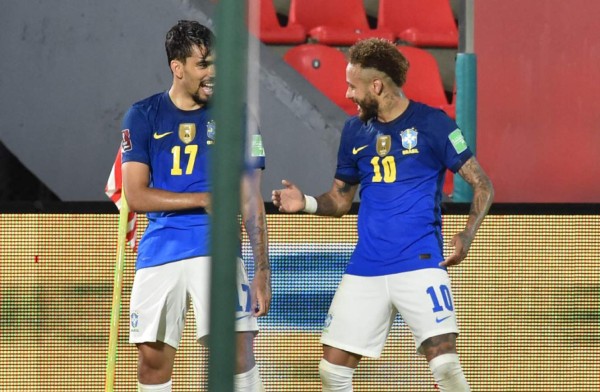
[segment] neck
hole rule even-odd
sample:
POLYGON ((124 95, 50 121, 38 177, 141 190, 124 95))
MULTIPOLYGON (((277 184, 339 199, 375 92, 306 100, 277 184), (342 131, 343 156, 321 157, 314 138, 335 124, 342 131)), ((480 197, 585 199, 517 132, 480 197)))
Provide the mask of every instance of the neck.
POLYGON ((383 96, 383 102, 381 102, 377 117, 378 121, 385 123, 389 122, 395 119, 405 112, 408 106, 409 102, 408 97, 407 99, 401 91, 398 95, 388 96, 383 96))
POLYGON ((173 85, 170 89, 168 93, 171 100, 176 107, 181 110, 188 111, 200 109, 204 106, 197 103, 192 99, 190 95, 186 93, 181 91, 173 85))

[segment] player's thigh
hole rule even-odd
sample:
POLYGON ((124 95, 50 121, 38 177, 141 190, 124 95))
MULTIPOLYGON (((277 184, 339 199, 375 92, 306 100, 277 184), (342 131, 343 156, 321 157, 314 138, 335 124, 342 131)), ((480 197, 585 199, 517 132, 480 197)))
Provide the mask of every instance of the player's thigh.
POLYGON ((135 274, 130 301, 130 334, 129 339, 131 343, 140 343, 161 341, 177 349, 182 334, 187 310, 187 300, 184 271, 180 262, 174 262, 158 266, 140 269, 135 274))
POLYGON ((192 258, 186 261, 185 269, 188 282, 187 285, 187 291, 190 297, 194 311, 194 315, 196 326, 196 337, 199 339, 208 334, 209 327, 210 305, 210 290, 211 258, 206 256, 192 258))
POLYGON ((326 318, 321 338, 321 343, 347 352, 369 357, 379 357, 383 348, 396 312, 389 299, 385 276, 366 277, 344 274, 336 292, 326 318))
POLYGON ((245 331, 243 332, 236 332, 236 373, 244 373, 252 369, 255 365, 255 358, 253 349, 254 345, 255 332, 251 331, 245 331))
POLYGON ((153 377, 154 372, 159 377, 164 376, 167 381, 172 373, 176 351, 175 348, 162 342, 146 342, 137 344, 138 352, 138 372, 140 376, 145 375, 141 378, 153 377))
POLYGON ((450 280, 446 271, 442 269, 432 268, 390 275, 390 289, 394 305, 413 334, 416 346, 419 351, 424 340, 432 337, 447 334, 458 334, 458 329, 450 280))
MULTIPOLYGON (((202 344, 206 344, 206 337, 209 333, 210 303, 210 257, 200 257, 188 260, 186 268, 189 281, 188 290, 192 301, 197 330, 196 331, 196 337, 200 340, 202 344)), ((238 259, 236 270, 236 287, 231 289, 237 292, 238 303, 236 305, 236 331, 257 331, 258 329, 256 318, 252 316, 251 308, 251 298, 250 287, 247 274, 242 260, 238 259)), ((218 290, 224 290, 228 288, 223 287, 218 290)))

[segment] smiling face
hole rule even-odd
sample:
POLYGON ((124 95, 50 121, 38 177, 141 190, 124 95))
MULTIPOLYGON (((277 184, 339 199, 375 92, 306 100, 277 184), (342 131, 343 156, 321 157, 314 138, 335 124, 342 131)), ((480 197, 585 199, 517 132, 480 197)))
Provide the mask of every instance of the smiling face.
POLYGON ((193 110, 205 106, 213 95, 215 75, 214 56, 213 52, 208 52, 201 46, 194 45, 190 51, 190 55, 183 60, 175 59, 171 61, 171 68, 173 75, 173 86, 170 92, 171 97, 179 108, 185 110, 193 110))
POLYGON ((168 93, 176 106, 183 110, 194 110, 207 104, 213 93, 215 71, 214 66, 214 36, 208 28, 195 21, 181 20, 166 33, 165 47, 169 66, 173 75, 173 86, 168 93))
POLYGON ((348 86, 346 93, 346 98, 350 99, 357 104, 359 117, 361 121, 366 122, 370 119, 377 116, 379 109, 379 103, 373 90, 371 92, 372 84, 367 76, 368 72, 358 65, 348 64, 346 71, 346 79, 348 86))
POLYGON ((192 55, 186 58, 184 63, 181 64, 181 77, 180 81, 184 90, 196 104, 203 106, 207 104, 213 93, 214 89, 215 70, 214 63, 214 56, 211 52, 206 56, 206 49, 195 45, 192 51, 192 55))

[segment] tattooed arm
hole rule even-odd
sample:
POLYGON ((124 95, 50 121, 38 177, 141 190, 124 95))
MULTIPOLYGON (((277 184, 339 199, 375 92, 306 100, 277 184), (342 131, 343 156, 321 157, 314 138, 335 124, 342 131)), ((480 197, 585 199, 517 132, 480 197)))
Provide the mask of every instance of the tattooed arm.
MULTIPOLYGON (((341 217, 350 210, 358 185, 350 185, 338 179, 334 179, 332 187, 330 191, 321 195, 316 198, 317 206, 316 215, 341 217)), ((306 205, 306 200, 305 196, 299 188, 294 184, 284 179, 282 183, 285 187, 284 189, 274 190, 272 194, 272 200, 274 204, 281 212, 292 213, 302 211, 306 205)))
POLYGON ((492 183, 477 161, 475 157, 471 157, 460 169, 459 174, 473 189, 473 199, 465 229, 452 238, 451 244, 454 248, 454 252, 445 259, 440 265, 443 266, 449 266, 456 265, 466 258, 472 242, 488 211, 492 203, 494 195, 494 191, 492 183))
POLYGON ((272 294, 271 289, 271 270, 268 253, 268 242, 266 216, 263 199, 260 190, 261 170, 255 170, 250 174, 245 175, 242 184, 242 218, 252 249, 254 260, 254 277, 251 290, 252 296, 252 310, 256 317, 267 315, 270 306, 272 294))
POLYGON ((350 210, 355 193, 359 185, 350 185, 338 179, 334 179, 332 187, 330 191, 317 197, 317 210, 315 214, 319 215, 340 217, 346 214, 350 210))

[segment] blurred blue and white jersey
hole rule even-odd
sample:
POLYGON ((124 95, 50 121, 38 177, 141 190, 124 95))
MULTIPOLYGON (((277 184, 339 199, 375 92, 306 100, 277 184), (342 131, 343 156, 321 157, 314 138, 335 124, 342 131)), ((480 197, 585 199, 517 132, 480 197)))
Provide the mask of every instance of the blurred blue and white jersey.
POLYGON ((401 116, 386 124, 373 119, 364 124, 358 117, 349 118, 342 132, 335 178, 350 184, 360 184, 360 206, 358 216, 358 242, 346 270, 350 275, 375 276, 427 268, 442 268, 437 265, 443 260, 443 242, 441 230, 441 209, 442 191, 446 169, 456 172, 472 155, 457 124, 442 111, 410 100, 407 110, 401 116))

